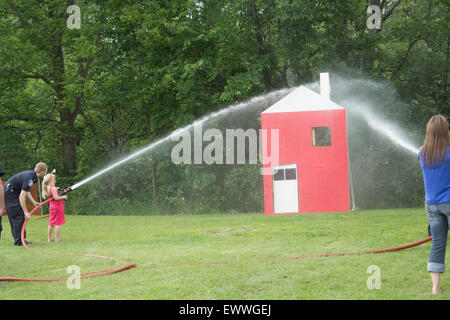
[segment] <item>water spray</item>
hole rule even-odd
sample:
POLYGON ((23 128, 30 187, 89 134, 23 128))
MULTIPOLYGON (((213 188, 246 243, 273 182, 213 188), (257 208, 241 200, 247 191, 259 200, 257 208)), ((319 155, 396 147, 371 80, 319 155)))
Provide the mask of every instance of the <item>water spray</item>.
POLYGON ((366 109, 364 111, 360 110, 357 111, 360 116, 364 118, 369 126, 380 134, 390 139, 393 143, 414 154, 418 156, 419 148, 409 141, 403 134, 398 126, 393 123, 374 115, 366 109))
MULTIPOLYGON (((105 168, 83 180, 73 185, 73 186, 58 190, 58 195, 63 196, 94 179, 115 168, 141 155, 154 149, 160 145, 170 141, 172 138, 177 136, 181 133, 189 130, 200 124, 205 123, 210 120, 218 118, 229 113, 245 109, 253 104, 257 104, 262 103, 269 99, 278 99, 286 95, 294 89, 292 88, 288 88, 286 89, 282 89, 265 94, 251 99, 247 101, 235 104, 205 116, 184 127, 174 131, 170 134, 151 143, 145 147, 134 152, 122 159, 105 168)), ((22 228, 22 241, 23 245, 26 249, 31 250, 26 244, 24 237, 25 229, 27 223, 30 219, 26 218, 22 228)), ((34 208, 30 213, 32 215, 37 209, 54 199, 51 195, 44 201, 34 208)), ((57 170, 53 169, 51 174, 55 174, 57 170)))
POLYGON ((238 103, 212 113, 201 118, 186 126, 176 130, 170 134, 166 136, 131 154, 109 166, 68 188, 64 190, 62 194, 65 194, 92 180, 117 167, 147 152, 148 152, 165 143, 171 141, 171 139, 201 124, 220 117, 227 114, 244 109, 252 104, 261 103, 269 99, 280 98, 286 95, 294 89, 292 87, 287 89, 282 89, 265 94, 251 99, 245 102, 238 103))
MULTIPOLYGON (((382 99, 386 102, 379 101, 379 97, 387 95, 391 98, 398 94, 393 88, 392 84, 388 83, 377 82, 365 79, 350 79, 337 76, 334 85, 337 103, 343 106, 349 111, 350 115, 355 115, 364 120, 370 128, 380 135, 390 140, 395 145, 400 147, 411 155, 418 156, 419 148, 416 144, 400 126, 391 119, 381 116, 377 111, 377 104, 382 104, 391 103, 386 99, 382 99)), ((398 103, 400 101, 396 100, 392 103, 398 103)))

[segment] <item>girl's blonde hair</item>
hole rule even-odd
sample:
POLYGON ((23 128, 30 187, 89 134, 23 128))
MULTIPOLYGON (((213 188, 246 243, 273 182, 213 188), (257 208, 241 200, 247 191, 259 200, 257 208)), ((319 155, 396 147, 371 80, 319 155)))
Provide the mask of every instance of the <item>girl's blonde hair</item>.
POLYGON ((51 177, 54 175, 50 173, 50 174, 45 175, 43 179, 42 186, 42 197, 45 198, 43 199, 48 198, 49 195, 48 190, 48 186, 51 180, 51 177))

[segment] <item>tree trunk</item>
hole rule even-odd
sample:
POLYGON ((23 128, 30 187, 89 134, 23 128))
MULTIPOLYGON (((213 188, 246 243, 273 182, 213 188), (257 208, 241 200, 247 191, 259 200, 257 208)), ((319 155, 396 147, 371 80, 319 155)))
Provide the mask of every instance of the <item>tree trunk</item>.
POLYGON ((60 111, 60 116, 61 120, 60 129, 62 148, 63 158, 63 172, 70 176, 76 176, 76 156, 75 158, 76 150, 76 141, 74 133, 75 132, 74 121, 75 120, 71 113, 69 109, 65 108, 60 111))
POLYGON ((264 66, 262 70, 263 79, 266 92, 272 91, 272 83, 270 65, 269 61, 265 61, 270 58, 269 55, 268 49, 267 49, 263 34, 263 27, 255 4, 252 0, 250 3, 251 8, 250 12, 253 19, 253 22, 255 34, 258 45, 258 50, 259 54, 264 61, 264 66))
MULTIPOLYGON (((75 125, 74 125, 77 113, 71 111, 69 107, 65 106, 64 102, 66 97, 64 92, 65 88, 64 77, 65 71, 64 64, 64 60, 61 43, 53 50, 56 54, 52 62, 53 70, 54 88, 56 92, 57 104, 60 118, 59 121, 59 126, 60 140, 62 144, 63 166, 63 172, 65 175, 74 176, 76 173, 76 160, 75 156, 76 138, 75 125)), ((80 99, 76 99, 76 110, 78 110, 81 103, 80 99)))

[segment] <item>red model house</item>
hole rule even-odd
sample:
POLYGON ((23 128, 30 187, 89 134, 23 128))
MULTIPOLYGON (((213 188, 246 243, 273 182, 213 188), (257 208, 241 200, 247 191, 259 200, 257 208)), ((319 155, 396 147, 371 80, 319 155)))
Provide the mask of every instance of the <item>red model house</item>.
POLYGON ((329 84, 328 73, 321 73, 321 95, 305 87, 301 86, 273 105, 261 114, 261 127, 269 132, 274 129, 278 129, 278 163, 273 163, 266 155, 270 155, 270 149, 273 153, 272 139, 270 133, 263 140, 263 168, 266 173, 264 177, 264 198, 266 215, 289 213, 324 212, 341 212, 350 210, 347 139, 346 128, 346 109, 329 100, 329 84))

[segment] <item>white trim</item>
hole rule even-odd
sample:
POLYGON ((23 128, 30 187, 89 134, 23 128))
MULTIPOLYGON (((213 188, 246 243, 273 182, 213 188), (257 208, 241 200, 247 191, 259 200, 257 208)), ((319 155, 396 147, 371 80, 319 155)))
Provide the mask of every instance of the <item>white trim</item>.
POLYGON ((292 112, 313 111, 328 110, 341 109, 345 109, 330 100, 325 98, 319 94, 303 86, 301 86, 286 96, 261 113, 265 114, 269 113, 292 112))

